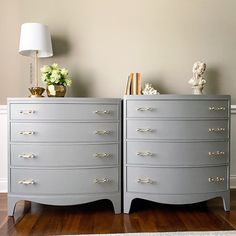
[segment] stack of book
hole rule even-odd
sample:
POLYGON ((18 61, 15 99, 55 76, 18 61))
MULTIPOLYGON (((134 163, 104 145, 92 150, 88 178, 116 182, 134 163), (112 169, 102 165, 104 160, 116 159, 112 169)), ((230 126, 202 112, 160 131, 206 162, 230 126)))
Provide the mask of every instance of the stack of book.
POLYGON ((130 73, 130 74, 128 78, 125 91, 125 95, 141 95, 141 81, 142 77, 141 73, 130 73))

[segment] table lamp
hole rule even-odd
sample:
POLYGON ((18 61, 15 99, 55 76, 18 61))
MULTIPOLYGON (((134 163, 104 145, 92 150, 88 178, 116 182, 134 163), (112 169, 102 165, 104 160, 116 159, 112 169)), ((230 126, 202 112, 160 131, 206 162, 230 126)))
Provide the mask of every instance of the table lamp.
POLYGON ((35 86, 30 88, 29 89, 31 93, 30 97, 43 97, 42 95, 45 89, 41 87, 39 87, 38 80, 38 58, 42 58, 49 57, 53 56, 52 46, 50 33, 48 27, 48 26, 38 23, 24 23, 21 27, 21 31, 19 48, 19 52, 21 55, 34 57, 35 65, 35 86))

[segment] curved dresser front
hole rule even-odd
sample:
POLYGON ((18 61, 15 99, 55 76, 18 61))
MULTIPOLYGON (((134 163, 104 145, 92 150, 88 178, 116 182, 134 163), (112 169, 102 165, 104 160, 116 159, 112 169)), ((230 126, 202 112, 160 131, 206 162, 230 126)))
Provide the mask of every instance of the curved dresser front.
POLYGON ((90 202, 102 199, 109 199, 113 204, 115 213, 121 213, 121 148, 120 137, 121 99, 83 98, 8 98, 9 142, 9 182, 8 205, 8 214, 11 216, 14 212, 15 204, 20 200, 26 200, 44 204, 59 205, 72 205, 90 202))
POLYGON ((230 96, 208 96, 186 95, 153 95, 149 96, 126 96, 124 100, 124 212, 129 213, 132 200, 138 198, 145 199, 161 203, 176 204, 188 204, 203 201, 217 197, 222 197, 225 210, 228 211, 230 207, 229 170, 229 156, 230 96))

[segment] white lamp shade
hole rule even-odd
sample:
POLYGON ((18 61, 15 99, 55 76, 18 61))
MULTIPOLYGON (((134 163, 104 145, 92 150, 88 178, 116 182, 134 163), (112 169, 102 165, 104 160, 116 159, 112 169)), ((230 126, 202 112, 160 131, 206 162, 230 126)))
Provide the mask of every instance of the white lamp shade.
POLYGON ((38 51, 38 57, 51 57, 53 54, 52 48, 51 37, 48 27, 48 26, 38 23, 23 23, 21 27, 21 31, 19 48, 19 52, 21 55, 28 56, 33 56, 35 55, 35 51, 38 51))

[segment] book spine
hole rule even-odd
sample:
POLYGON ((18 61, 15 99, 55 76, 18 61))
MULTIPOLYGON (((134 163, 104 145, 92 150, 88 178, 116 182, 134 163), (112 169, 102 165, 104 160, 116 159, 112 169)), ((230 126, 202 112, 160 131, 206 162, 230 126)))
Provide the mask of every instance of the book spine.
POLYGON ((130 94, 135 95, 137 94, 137 88, 136 77, 134 73, 132 73, 131 85, 131 89, 132 93, 130 94))
POLYGON ((131 93, 131 86, 132 76, 133 78, 132 73, 130 73, 130 74, 127 81, 126 91, 126 95, 130 95, 131 93))
POLYGON ((129 75, 126 83, 125 91, 125 95, 129 95, 129 90, 128 89, 130 76, 129 75))
POLYGON ((137 95, 141 95, 141 86, 142 74, 140 73, 136 73, 137 83, 137 95))
POLYGON ((142 74, 140 73, 133 73, 132 71, 128 77, 125 90, 125 95, 141 95, 141 88, 142 90, 141 86, 142 74))

